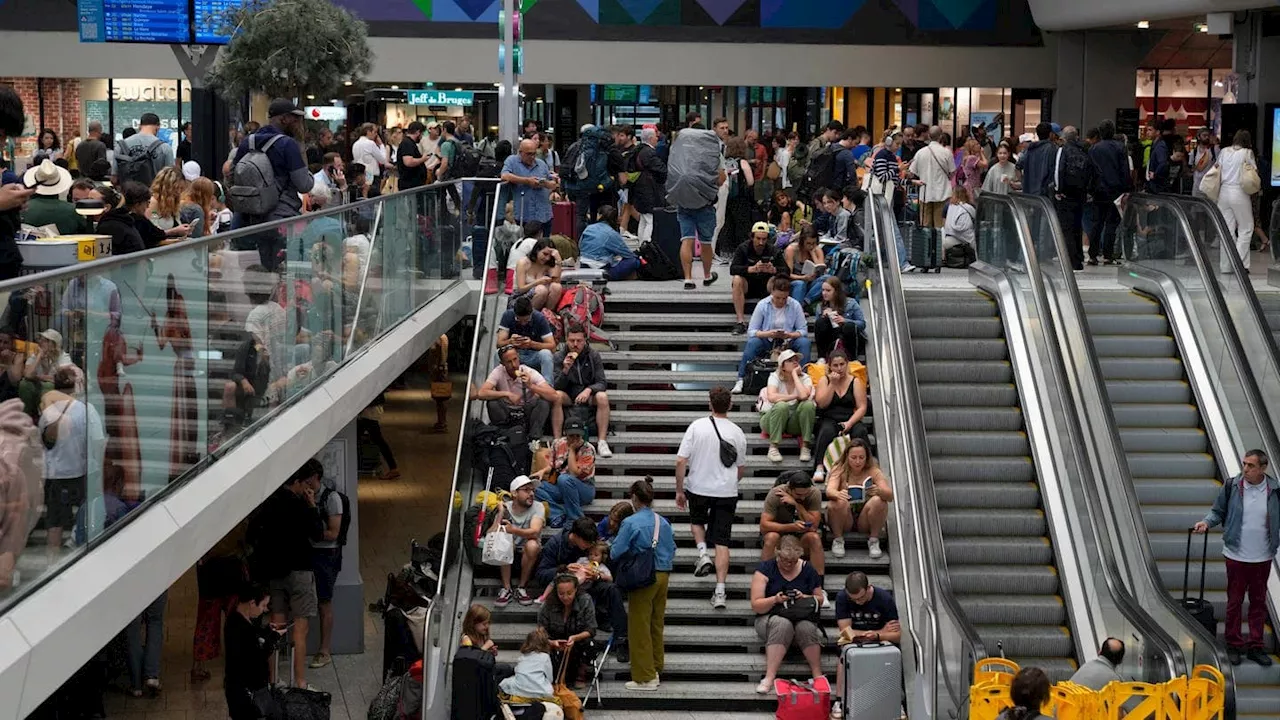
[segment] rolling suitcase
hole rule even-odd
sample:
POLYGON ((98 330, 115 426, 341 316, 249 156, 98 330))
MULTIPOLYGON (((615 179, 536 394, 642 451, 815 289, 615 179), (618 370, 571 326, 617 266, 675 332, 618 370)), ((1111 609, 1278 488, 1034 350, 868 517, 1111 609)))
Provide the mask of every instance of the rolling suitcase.
POLYGON ((844 717, 848 720, 893 720, 901 716, 903 701, 903 685, 900 649, 892 644, 883 642, 876 644, 850 643, 842 647, 840 661, 844 667, 845 684, 844 699, 844 717))
POLYGON ((908 222, 901 225, 900 230, 908 252, 908 262, 923 272, 933 271, 940 272, 942 266, 943 254, 941 249, 942 241, 942 234, 939 228, 924 228, 912 223, 908 222))
POLYGON ((552 234, 576 239, 578 237, 575 226, 576 222, 576 205, 572 200, 553 203, 552 234))
POLYGON ((653 213, 654 223, 652 239, 676 268, 682 267, 680 254, 682 234, 677 216, 677 211, 673 206, 664 208, 655 208, 653 213))
POLYGON ((1191 551, 1193 530, 1189 529, 1184 566, 1183 594, 1181 601, 1182 607, 1201 625, 1214 637, 1217 633, 1217 625, 1214 605, 1204 599, 1205 567, 1207 556, 1207 548, 1208 534, 1205 533, 1202 553, 1199 598, 1188 598, 1189 580, 1189 570, 1191 559, 1191 551))

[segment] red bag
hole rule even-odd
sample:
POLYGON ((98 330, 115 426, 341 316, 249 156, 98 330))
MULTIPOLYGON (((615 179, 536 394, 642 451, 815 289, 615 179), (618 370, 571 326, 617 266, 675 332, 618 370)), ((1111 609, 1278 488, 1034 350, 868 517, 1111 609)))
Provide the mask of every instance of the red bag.
POLYGON ((553 203, 552 234, 565 236, 574 239, 578 238, 575 231, 576 217, 576 204, 571 201, 553 203))
POLYGON ((827 679, 823 677, 806 682, 781 679, 775 680, 774 687, 778 702, 776 714, 776 720, 828 720, 831 708, 831 688, 827 679))

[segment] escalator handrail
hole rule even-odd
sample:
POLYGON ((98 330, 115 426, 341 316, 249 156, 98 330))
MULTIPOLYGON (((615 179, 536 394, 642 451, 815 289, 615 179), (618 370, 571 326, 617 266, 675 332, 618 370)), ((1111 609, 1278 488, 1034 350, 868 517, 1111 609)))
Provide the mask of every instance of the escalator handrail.
MULTIPOLYGON (((464 407, 455 458, 451 487, 447 496, 451 501, 458 495, 460 481, 464 476, 470 481, 472 474, 471 462, 465 456, 468 438, 467 433, 471 420, 480 420, 483 402, 470 399, 470 393, 464 407)), ((483 316, 486 294, 481 291, 471 346, 473 350, 468 369, 468 383, 474 382, 479 364, 489 365, 489 352, 480 350, 480 343, 485 327, 483 316)), ((425 658, 432 647, 432 627, 437 615, 438 600, 442 597, 452 568, 442 566, 438 575, 435 589, 423 628, 423 652, 425 658)), ((424 714, 428 706, 429 691, 433 684, 433 673, 448 671, 447 664, 424 664, 423 682, 424 714)), ((441 552, 441 558, 450 558, 450 544, 454 539, 454 513, 451 509, 446 514, 446 522, 444 530, 444 546, 441 552)), ((500 182, 497 187, 488 226, 490 240, 497 226, 499 204, 497 200, 508 183, 500 182)), ((486 269, 482 276, 486 275, 491 260, 495 259, 496 243, 491 241, 486 243, 486 251, 482 267, 486 269)), ((459 546, 455 550, 459 565, 465 565, 462 528, 457 528, 459 546)), ((470 499, 463 497, 463 503, 470 499)))
MULTIPOLYGON (((867 197, 868 220, 873 228, 875 263, 885 296, 885 310, 891 326, 882 341, 896 348, 897 367, 890 369, 900 377, 899 414, 905 424, 906 436, 898 441, 912 443, 918 451, 905 453, 910 464, 907 480, 914 499, 913 505, 925 515, 915 528, 924 544, 927 581, 932 584, 933 615, 941 605, 960 630, 962 653, 975 662, 988 656, 984 643, 956 598, 950 582, 935 495, 923 416, 919 399, 918 384, 896 250, 896 238, 890 224, 896 224, 892 211, 883 196, 873 193, 867 197)), ((933 622, 939 657, 930 660, 943 663, 943 679, 952 700, 962 714, 972 680, 972 665, 955 669, 962 680, 960 689, 953 686, 947 662, 947 654, 942 651, 940 623, 933 622)))
POLYGON ((307 213, 197 238, 121 255, 113 255, 90 261, 21 276, 0 282, 0 293, 12 293, 34 286, 61 280, 69 280, 77 276, 104 272, 120 265, 137 263, 143 260, 151 260, 177 253, 201 249, 213 250, 229 241, 279 230, 301 222, 324 217, 340 217, 352 211, 374 206, 384 206, 388 202, 398 198, 427 193, 440 188, 465 182, 486 183, 499 183, 495 178, 459 178, 432 184, 334 206, 321 211, 307 213))
MULTIPOLYGON (((1093 388, 1089 392, 1099 400, 1101 411, 1091 417, 1101 435, 1094 433, 1094 443, 1101 443, 1095 456, 1101 462, 1112 461, 1112 466, 1098 476, 1099 480, 1109 478, 1107 485, 1123 494, 1125 507, 1134 512, 1141 507, 1128 464, 1119 460, 1124 454, 1122 442, 1101 368, 1092 332, 1084 332, 1083 340, 1088 350, 1084 356, 1065 363, 1065 368, 1077 368, 1076 378, 1087 382, 1093 388)), ((1139 553, 1138 566, 1143 568, 1151 587, 1160 591, 1151 593, 1157 601, 1180 622, 1181 629, 1206 647, 1211 649, 1219 670, 1225 678, 1226 718, 1234 718, 1235 682, 1231 664, 1225 653, 1218 645, 1216 639, 1186 612, 1164 588, 1148 539, 1139 536, 1131 547, 1139 553)), ((1076 325, 1082 329, 1089 328, 1083 303, 1072 271, 1064 271, 1063 289, 1058 293, 1060 298, 1065 293, 1070 312, 1078 318, 1076 325)), ((1023 195, 1039 205, 1053 229, 1059 256, 1065 262, 1066 255, 1055 208, 1047 198, 1023 195)))
MULTIPOLYGON (((1163 660, 1168 679, 1186 675, 1189 668, 1176 642, 1143 607, 1126 586, 1114 553, 1114 547, 1104 535, 1113 524, 1107 520, 1104 502, 1095 483, 1105 475, 1101 466, 1103 454, 1085 430, 1080 416, 1078 398, 1072 396, 1071 388, 1081 388, 1081 384, 1070 382, 1068 367, 1081 367, 1064 359, 1058 324, 1066 331, 1078 333, 1080 342, 1089 341, 1083 325, 1083 305, 1070 268, 1066 264, 1066 250, 1053 208, 1046 197, 1017 194, 1012 196, 986 194, 982 201, 1007 205, 1016 220, 1018 240, 1034 302, 1041 320, 1038 324, 1045 348, 1058 350, 1047 354, 1055 384, 1067 394, 1059 409, 1065 414, 1067 430, 1075 456, 1091 466, 1093 481, 1080 482, 1078 486, 1083 492, 1089 514, 1088 523, 1093 531, 1100 556, 1104 582, 1110 596, 1126 619, 1130 621, 1163 660), (1050 239, 1056 246, 1057 269, 1064 279, 1062 292, 1075 318, 1060 318, 1055 322, 1042 268, 1032 237, 1031 224, 1023 203, 1037 204, 1042 215, 1050 222, 1050 239)), ((1086 372, 1094 371, 1101 378, 1096 354, 1088 355, 1086 372)))

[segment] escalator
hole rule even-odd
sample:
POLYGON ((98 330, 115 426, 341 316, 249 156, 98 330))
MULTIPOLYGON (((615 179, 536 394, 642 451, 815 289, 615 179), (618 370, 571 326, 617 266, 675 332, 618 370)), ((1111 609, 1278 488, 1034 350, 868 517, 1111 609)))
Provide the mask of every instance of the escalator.
POLYGON ((947 565, 956 598, 991 654, 1002 651, 1020 664, 1042 667, 1054 681, 1068 678, 1077 667, 1076 643, 1070 626, 1029 443, 999 309, 991 298, 976 291, 917 290, 906 293, 907 312, 947 565))

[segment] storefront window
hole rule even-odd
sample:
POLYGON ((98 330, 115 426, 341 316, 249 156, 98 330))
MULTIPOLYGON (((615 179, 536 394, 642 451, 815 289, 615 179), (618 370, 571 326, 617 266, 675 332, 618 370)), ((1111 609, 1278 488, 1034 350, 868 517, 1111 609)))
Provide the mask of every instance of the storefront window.
POLYGON ((1005 100, 1006 88, 974 88, 971 93, 972 103, 968 126, 972 127, 981 124, 987 131, 989 136, 997 143, 1002 139, 1004 124, 1002 120, 1005 107, 1005 100))
POLYGON ((166 142, 177 143, 180 127, 191 115, 191 89, 189 84, 167 79, 117 79, 110 81, 103 79, 81 81, 81 96, 83 104, 83 127, 96 120, 101 123, 104 129, 110 128, 111 137, 119 139, 126 128, 138 128, 142 114, 155 113, 160 119, 159 137, 166 142))
MULTIPOLYGON (((956 116, 956 88, 941 88, 939 92, 939 102, 937 110, 937 118, 936 123, 948 132, 952 132, 955 126, 956 116)), ((922 123, 927 122, 922 119, 922 123)))

